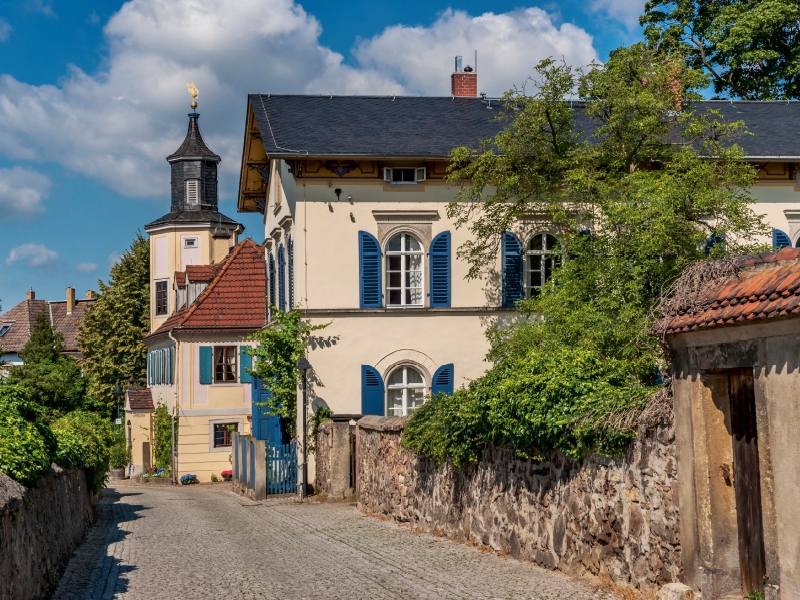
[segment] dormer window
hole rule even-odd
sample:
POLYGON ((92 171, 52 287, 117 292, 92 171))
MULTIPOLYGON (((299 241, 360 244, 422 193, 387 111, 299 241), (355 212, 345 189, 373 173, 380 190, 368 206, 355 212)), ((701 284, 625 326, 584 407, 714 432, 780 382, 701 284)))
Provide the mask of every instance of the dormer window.
POLYGON ((4 335, 8 332, 11 327, 11 324, 3 324, 1 325, 0 326, 0 337, 4 335))
POLYGON ((384 181, 391 184, 415 184, 426 180, 426 167, 386 167, 384 170, 384 181))
POLYGON ((190 179, 185 181, 185 200, 187 205, 192 206, 197 206, 199 203, 199 193, 200 183, 199 179, 190 179))

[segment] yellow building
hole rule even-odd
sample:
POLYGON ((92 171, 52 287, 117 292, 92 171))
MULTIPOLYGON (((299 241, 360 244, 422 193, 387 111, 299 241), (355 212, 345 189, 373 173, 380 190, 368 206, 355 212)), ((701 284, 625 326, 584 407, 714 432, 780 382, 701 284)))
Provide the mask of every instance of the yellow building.
MULTIPOLYGON (((162 404, 177 417, 176 475, 195 474, 202 482, 231 468, 231 432, 250 433, 252 413, 251 358, 245 349, 252 344, 247 337, 266 326, 265 273, 264 248, 248 239, 238 243, 237 237, 244 227, 217 211, 217 166, 221 159, 204 144, 198 125, 198 114, 189 114, 189 127, 186 138, 177 152, 168 158, 172 171, 171 212, 144 227, 150 238, 151 260, 151 333, 143 340, 148 348, 148 388, 152 410, 162 404)), ((143 408, 136 409, 129 401, 125 407, 134 456, 134 475, 153 463, 152 456, 154 449, 153 428, 143 408), (150 458, 142 448, 144 441, 149 441, 150 458)))

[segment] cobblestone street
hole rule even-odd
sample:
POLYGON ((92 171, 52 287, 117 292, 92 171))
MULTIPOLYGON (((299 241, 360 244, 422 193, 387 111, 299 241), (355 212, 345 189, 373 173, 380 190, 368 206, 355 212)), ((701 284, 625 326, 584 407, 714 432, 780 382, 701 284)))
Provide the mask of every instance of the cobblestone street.
POLYGON ((587 584, 520 562, 428 535, 415 534, 397 525, 364 516, 348 504, 299 503, 291 500, 271 500, 260 504, 233 494, 227 485, 179 487, 175 488, 126 485, 107 490, 97 507, 98 520, 69 564, 53 597, 58 600, 120 598, 150 600, 166 599, 235 598, 515 598, 580 600, 600 597, 587 584))

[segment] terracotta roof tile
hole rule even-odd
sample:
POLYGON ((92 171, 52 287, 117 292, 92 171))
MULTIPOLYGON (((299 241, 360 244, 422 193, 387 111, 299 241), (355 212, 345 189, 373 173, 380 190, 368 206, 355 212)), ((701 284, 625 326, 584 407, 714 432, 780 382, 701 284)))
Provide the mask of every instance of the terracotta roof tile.
POLYGON ((186 287, 186 276, 185 272, 180 271, 176 271, 174 275, 176 285, 180 288, 186 287))
POLYGON ((0 316, 0 328, 4 325, 11 325, 7 332, 0 337, 0 348, 6 352, 19 352, 28 340, 34 323, 38 314, 44 311, 55 330, 64 336, 65 352, 70 353, 78 353, 77 338, 80 323, 87 310, 96 300, 77 300, 73 312, 68 315, 66 311, 66 301, 25 300, 0 316))
MULTIPOLYGON (((254 331, 263 328, 267 323, 266 282, 265 249, 251 240, 246 239, 233 248, 226 258, 218 264, 203 268, 213 271, 213 278, 206 288, 189 308, 184 307, 170 317, 154 332, 148 338, 164 334, 168 331, 185 329, 198 330, 235 330, 254 331)), ((191 278, 189 270, 200 272, 199 266, 187 267, 187 278, 191 278)))
POLYGON ((223 261, 217 265, 187 265, 186 270, 186 280, 193 282, 208 282, 213 280, 217 272, 223 261))
POLYGON ((740 257, 738 263, 742 269, 736 278, 712 285, 703 293, 700 304, 708 308, 692 313, 679 312, 671 314, 659 323, 656 329, 672 334, 760 319, 775 318, 800 313, 800 248, 786 248, 776 252, 765 252, 755 256, 751 255, 740 257))
POLYGON ((154 408, 151 391, 149 388, 140 389, 138 388, 129 388, 127 391, 128 401, 130 408, 134 410, 153 410, 154 408))

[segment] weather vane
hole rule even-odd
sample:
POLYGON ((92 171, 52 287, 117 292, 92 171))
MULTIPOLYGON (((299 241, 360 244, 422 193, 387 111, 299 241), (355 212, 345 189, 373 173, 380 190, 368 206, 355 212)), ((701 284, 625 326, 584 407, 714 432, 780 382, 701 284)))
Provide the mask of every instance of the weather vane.
POLYGON ((197 107, 197 102, 196 100, 199 94, 198 90, 194 83, 187 83, 186 85, 189 92, 193 99, 193 100, 190 106, 195 111, 197 107))

